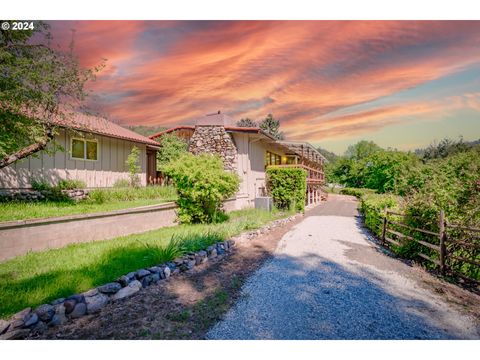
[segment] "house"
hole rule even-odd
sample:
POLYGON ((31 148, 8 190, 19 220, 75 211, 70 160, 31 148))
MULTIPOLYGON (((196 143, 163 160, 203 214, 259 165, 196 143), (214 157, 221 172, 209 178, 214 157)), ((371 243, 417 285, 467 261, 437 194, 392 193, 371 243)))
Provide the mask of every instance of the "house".
POLYGON ((155 141, 124 128, 103 118, 78 113, 70 119, 54 120, 59 130, 50 146, 57 144, 65 151, 57 151, 50 155, 43 151, 16 162, 0 170, 0 189, 30 189, 32 180, 45 180, 53 185, 62 179, 74 179, 84 181, 88 187, 111 187, 118 179, 128 179, 129 174, 125 164, 127 157, 134 145, 140 149, 140 177, 142 185, 146 185, 149 179, 156 177, 156 152, 159 148, 159 144, 155 141))
POLYGON ((324 183, 324 173, 323 169, 325 158, 310 144, 303 142, 279 141, 259 128, 255 127, 238 127, 235 120, 225 114, 219 113, 209 114, 197 120, 194 125, 187 125, 179 126, 154 134, 149 138, 159 140, 163 134, 174 133, 188 142, 189 150, 193 154, 206 153, 218 154, 223 160, 225 169, 236 172, 241 178, 240 188, 235 197, 232 209, 240 209, 254 206, 255 198, 266 195, 266 168, 270 166, 299 167, 308 171, 307 186, 307 205, 319 202, 323 194, 321 187, 324 183))

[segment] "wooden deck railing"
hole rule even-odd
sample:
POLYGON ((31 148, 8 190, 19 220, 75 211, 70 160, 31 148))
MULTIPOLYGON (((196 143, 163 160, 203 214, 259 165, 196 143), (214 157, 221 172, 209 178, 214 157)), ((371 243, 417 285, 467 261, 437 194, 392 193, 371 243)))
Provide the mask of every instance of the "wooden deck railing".
POLYGON ((433 263, 443 275, 447 274, 456 276, 466 281, 479 285, 480 269, 480 229, 450 223, 445 219, 444 211, 440 211, 436 227, 439 231, 433 231, 426 229, 411 226, 400 220, 407 218, 407 215, 391 211, 385 208, 383 216, 383 222, 381 230, 381 240, 383 245, 392 244, 396 246, 400 246, 404 245, 406 241, 413 241, 421 245, 422 250, 418 252, 418 256, 424 261, 433 263))

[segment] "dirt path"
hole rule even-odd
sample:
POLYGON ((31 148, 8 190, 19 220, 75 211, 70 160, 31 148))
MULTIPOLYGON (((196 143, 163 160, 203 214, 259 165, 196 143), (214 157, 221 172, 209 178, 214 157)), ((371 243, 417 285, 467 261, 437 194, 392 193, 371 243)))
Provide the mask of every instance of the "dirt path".
POLYGON ((369 236, 356 215, 356 199, 344 196, 331 196, 328 202, 310 211, 304 220, 283 236, 273 259, 260 268, 244 285, 241 299, 227 314, 224 320, 215 325, 206 336, 211 339, 480 339, 479 319, 480 297, 433 277, 421 269, 387 256, 369 236))

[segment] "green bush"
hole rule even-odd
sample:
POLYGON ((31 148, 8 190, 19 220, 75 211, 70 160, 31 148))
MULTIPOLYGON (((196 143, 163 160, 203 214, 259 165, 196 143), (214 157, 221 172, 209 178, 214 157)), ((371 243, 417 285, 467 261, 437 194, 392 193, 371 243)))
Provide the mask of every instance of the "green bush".
POLYGON ((86 183, 84 181, 78 180, 60 180, 57 186, 59 189, 64 190, 83 189, 87 187, 86 183))
POLYGON ((306 182, 307 174, 306 170, 298 168, 286 168, 275 167, 267 169, 267 186, 269 194, 272 196, 275 206, 280 209, 294 209, 298 211, 303 211, 305 206, 306 192, 306 182))
POLYGON ((163 169, 164 173, 173 180, 177 190, 178 196, 177 203, 179 207, 178 217, 181 223, 207 223, 217 221, 223 212, 222 207, 224 201, 236 193, 240 182, 239 177, 235 174, 224 170, 223 163, 219 157, 209 154, 204 154, 196 156, 187 152, 175 160, 165 165, 163 169))
POLYGON ((376 192, 377 191, 373 189, 359 188, 344 188, 340 190, 340 194, 354 196, 358 198, 361 198, 363 195, 368 194, 372 194, 376 192))
POLYGON ((187 152, 188 147, 188 143, 184 139, 179 137, 175 133, 168 134, 168 133, 161 136, 159 140, 161 147, 157 154, 157 169, 163 172, 163 167, 171 161, 175 160, 187 152))
POLYGON ((130 153, 127 158, 126 163, 127 168, 128 168, 130 180, 130 185, 134 187, 139 187, 140 185, 140 178, 138 174, 140 173, 141 169, 139 165, 140 159, 140 151, 137 146, 133 146, 130 153))
POLYGON ((33 190, 38 191, 52 190, 52 185, 46 181, 42 179, 38 180, 39 179, 32 179, 31 182, 31 186, 33 190))
POLYGON ((392 210, 398 210, 401 206, 401 198, 397 196, 389 194, 373 194, 365 194, 361 197, 360 210, 365 218, 365 225, 377 235, 380 236, 382 231, 383 213, 385 208, 392 210))

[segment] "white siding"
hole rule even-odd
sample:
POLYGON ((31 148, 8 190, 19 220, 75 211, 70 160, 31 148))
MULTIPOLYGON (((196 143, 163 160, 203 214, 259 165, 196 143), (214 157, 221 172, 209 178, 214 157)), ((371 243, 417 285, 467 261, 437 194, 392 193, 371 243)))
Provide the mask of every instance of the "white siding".
POLYGON ((123 140, 96 135, 86 135, 87 138, 95 138, 98 142, 98 161, 76 160, 70 158, 70 137, 79 137, 79 133, 72 133, 61 129, 55 139, 57 144, 63 147, 64 151, 57 151, 53 154, 49 155, 42 151, 35 156, 30 156, 0 170, 0 188, 6 189, 17 188, 30 188, 32 179, 41 179, 46 180, 52 184, 56 184, 60 179, 77 179, 85 181, 88 187, 111 187, 117 179, 128 179, 128 173, 125 162, 133 146, 137 146, 140 150, 141 170, 140 176, 142 185, 146 185, 146 145, 123 140))

